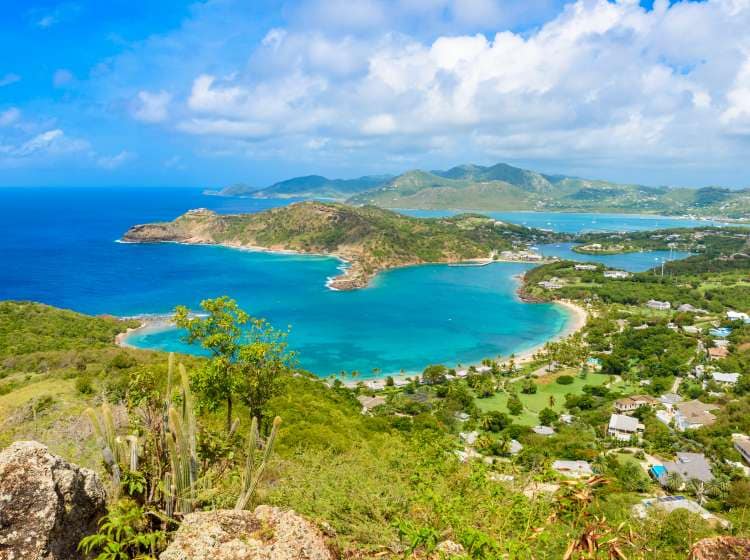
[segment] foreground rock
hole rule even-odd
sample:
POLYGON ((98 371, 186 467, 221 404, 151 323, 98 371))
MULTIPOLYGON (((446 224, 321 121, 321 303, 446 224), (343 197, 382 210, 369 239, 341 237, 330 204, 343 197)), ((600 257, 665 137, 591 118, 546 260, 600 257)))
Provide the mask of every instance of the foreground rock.
POLYGON ((726 537, 713 537, 700 540, 694 544, 690 554, 689 560, 745 560, 750 558, 750 538, 726 537))
POLYGON ((268 506, 259 506, 254 512, 246 511, 221 510, 208 512, 199 512, 187 515, 167 550, 160 555, 160 560, 333 560, 332 556, 327 547, 320 531, 312 524, 294 512, 268 506))
POLYGON ((77 546, 81 538, 95 531, 98 519, 105 513, 105 491, 96 473, 69 463, 63 459, 50 453, 44 445, 31 441, 15 442, 0 453, 0 560, 66 560, 81 558, 77 551, 77 546))

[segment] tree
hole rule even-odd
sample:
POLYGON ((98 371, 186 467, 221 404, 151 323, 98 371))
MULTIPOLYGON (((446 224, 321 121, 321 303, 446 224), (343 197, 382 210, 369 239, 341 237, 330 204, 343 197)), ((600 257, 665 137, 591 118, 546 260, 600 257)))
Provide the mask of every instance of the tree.
POLYGON ((280 381, 293 365, 294 356, 287 351, 286 340, 287 333, 276 331, 265 320, 253 318, 241 309, 234 300, 225 296, 202 301, 200 306, 206 313, 205 317, 191 315, 186 307, 181 306, 175 309, 175 323, 187 331, 186 339, 188 343, 197 343, 211 353, 211 360, 193 376, 193 383, 201 399, 200 404, 213 411, 225 402, 227 432, 231 431, 234 399, 239 396, 250 409, 252 415, 262 424, 265 404, 278 392, 280 381))
POLYGON ((559 418, 558 414, 553 410, 549 408, 544 408, 538 413, 539 420, 542 425, 549 426, 559 418))
POLYGON ((281 382, 293 366, 294 360, 294 354, 287 352, 286 333, 275 330, 263 319, 251 319, 249 329, 246 334, 247 342, 240 347, 236 365, 236 376, 239 383, 238 387, 243 401, 261 426, 264 422, 265 407, 269 400, 279 392, 281 382))
POLYGON ((507 407, 511 415, 517 416, 521 414, 523 410, 523 405, 517 395, 513 394, 508 397, 507 407))
POLYGON ((430 385, 443 383, 447 380, 445 376, 447 371, 446 367, 442 365, 430 365, 423 370, 422 378, 425 383, 430 385))
POLYGON ((510 418, 505 413, 494 410, 486 413, 482 419, 482 428, 491 432, 499 432, 506 428, 511 422, 510 418))
POLYGON ((525 394, 535 394, 537 391, 537 385, 533 380, 529 379, 522 382, 521 392, 525 394))

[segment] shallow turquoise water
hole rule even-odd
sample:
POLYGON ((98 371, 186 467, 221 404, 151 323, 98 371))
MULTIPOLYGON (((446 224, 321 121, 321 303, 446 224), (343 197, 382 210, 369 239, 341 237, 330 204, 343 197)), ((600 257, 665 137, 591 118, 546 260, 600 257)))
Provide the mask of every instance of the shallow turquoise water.
MULTIPOLYGON (((22 189, 0 188, 0 298, 33 300, 92 314, 107 313, 124 316, 170 313, 180 303, 196 309, 201 299, 229 295, 255 316, 265 317, 278 328, 293 327, 289 340, 302 365, 319 374, 358 370, 364 375, 379 367, 384 372, 421 370, 428 363, 466 363, 501 354, 523 351, 556 335, 566 326, 566 310, 549 304, 524 304, 516 299, 514 276, 523 272, 527 265, 499 263, 484 267, 421 266, 391 271, 378 277, 370 288, 351 292, 332 292, 325 287, 326 278, 338 273, 336 259, 263 254, 213 247, 123 244, 115 242, 130 225, 173 218, 191 208, 208 207, 220 212, 254 212, 291 201, 206 197, 197 189, 22 189)), ((502 213, 502 219, 544 227, 548 222, 561 231, 589 228, 592 215, 502 213)), ((176 331, 133 336, 131 342, 141 347, 185 350, 176 331)), ((607 227, 616 230, 655 227, 652 217, 617 216, 604 219, 607 227)), ((639 270, 648 267, 650 254, 631 254, 613 266, 639 270)))

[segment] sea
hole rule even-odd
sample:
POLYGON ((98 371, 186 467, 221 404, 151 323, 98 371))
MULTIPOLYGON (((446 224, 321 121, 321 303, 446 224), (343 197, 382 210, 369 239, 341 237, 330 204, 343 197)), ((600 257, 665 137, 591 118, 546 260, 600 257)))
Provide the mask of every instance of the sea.
MULTIPOLYGON (((347 292, 328 290, 325 280, 340 273, 341 262, 334 258, 253 252, 219 247, 166 244, 127 244, 118 240, 134 224, 170 220, 190 209, 204 207, 222 213, 255 212, 295 202, 291 200, 266 200, 209 196, 194 188, 131 188, 0 188, 0 299, 36 301, 85 313, 124 316, 168 316, 178 304, 198 311, 201 300, 228 294, 253 316, 267 319, 275 328, 288 332, 288 342, 301 366, 321 376, 357 372, 360 378, 421 371, 426 365, 440 363, 451 366, 474 363, 489 357, 506 356, 532 348, 562 333, 570 322, 567 310, 555 304, 526 304, 517 298, 518 277, 532 265, 501 262, 482 267, 416 266, 388 271, 378 276, 368 288, 347 292)), ((492 214, 496 219, 559 231, 626 231, 706 224, 692 220, 646 216, 506 212, 492 214)), ((654 252, 594 257, 573 253, 567 243, 542 247, 545 253, 580 260, 600 260, 620 269, 647 270, 670 258, 679 258, 685 255, 654 252)), ((183 333, 175 329, 154 328, 129 336, 127 343, 140 348, 199 352, 182 340, 183 333)), ((432 216, 446 214, 405 210, 412 215, 432 216)))

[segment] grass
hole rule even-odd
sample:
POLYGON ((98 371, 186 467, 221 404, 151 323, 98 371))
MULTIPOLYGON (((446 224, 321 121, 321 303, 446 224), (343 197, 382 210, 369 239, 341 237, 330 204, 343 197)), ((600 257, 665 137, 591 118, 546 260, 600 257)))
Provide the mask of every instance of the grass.
MULTIPOLYGON (((574 382, 569 385, 561 385, 555 382, 549 382, 551 375, 535 380, 537 387, 537 393, 529 394, 517 393, 524 406, 524 410, 519 416, 513 417, 515 422, 522 425, 533 426, 538 424, 538 414, 543 408, 550 407, 558 413, 562 412, 566 394, 580 394, 585 385, 599 386, 609 382, 609 375, 590 373, 584 380, 577 376, 574 370, 557 372, 554 377, 565 374, 574 376, 574 382), (554 405, 550 406, 550 397, 554 397, 554 405)), ((507 405, 508 397, 505 392, 499 392, 488 398, 477 398, 475 402, 482 413, 496 410, 508 413, 507 405)))

